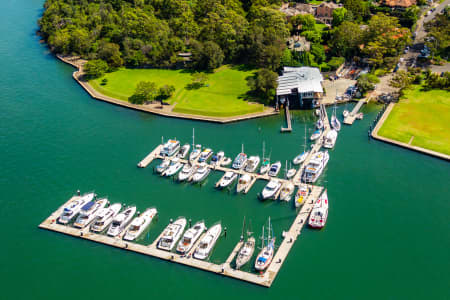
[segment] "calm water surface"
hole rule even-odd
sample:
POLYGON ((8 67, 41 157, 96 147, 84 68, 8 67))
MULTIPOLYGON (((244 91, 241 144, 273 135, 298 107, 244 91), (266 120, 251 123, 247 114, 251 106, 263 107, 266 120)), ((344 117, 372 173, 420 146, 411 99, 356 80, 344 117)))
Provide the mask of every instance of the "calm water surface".
POLYGON ((448 252, 450 241, 448 184, 450 180, 449 166, 446 162, 367 139, 367 130, 379 109, 376 105, 365 107, 366 118, 353 126, 343 128, 325 173, 318 182, 328 188, 330 200, 330 214, 326 229, 321 231, 305 229, 289 255, 272 288, 268 289, 152 258, 38 229, 37 225, 77 190, 96 192, 109 197, 111 201, 137 205, 140 210, 153 205, 159 209, 159 218, 141 242, 150 243, 173 217, 186 216, 194 221, 203 219, 209 224, 219 221, 228 228, 228 236, 220 240, 211 260, 219 263, 225 259, 239 238, 243 215, 252 221, 253 229, 258 232, 268 216, 272 217, 275 233, 279 238, 296 214, 289 204, 270 202, 261 203, 255 198, 264 185, 259 181, 246 196, 217 191, 212 187, 221 174, 213 174, 203 187, 179 184, 152 174, 151 168, 139 169, 135 165, 164 137, 174 137, 190 143, 192 128, 196 129, 196 141, 233 155, 239 152, 243 142, 248 154, 260 154, 264 140, 273 161, 290 159, 302 149, 305 123, 309 134, 313 121, 311 112, 294 113, 294 133, 281 135, 278 130, 283 124, 283 117, 274 117, 226 125, 220 125, 162 118, 129 110, 92 100, 71 78, 72 68, 55 59, 35 35, 36 22, 42 12, 43 0, 5 0, 0 3, 0 98, 2 105, 0 112, 0 215, 3 237, 0 252, 2 299, 78 299, 82 297, 104 299, 164 297, 168 299, 228 299, 232 298, 285 299, 443 299, 449 297, 450 263, 448 252))

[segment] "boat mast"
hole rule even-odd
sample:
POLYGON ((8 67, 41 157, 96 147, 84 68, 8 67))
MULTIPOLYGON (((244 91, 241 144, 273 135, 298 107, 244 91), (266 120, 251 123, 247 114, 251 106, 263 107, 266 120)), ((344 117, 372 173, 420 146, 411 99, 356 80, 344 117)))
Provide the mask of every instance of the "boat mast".
POLYGON ((304 125, 305 129, 304 140, 305 138, 304 143, 304 152, 306 152, 306 142, 307 144, 306 135, 306 122, 305 125, 305 127, 304 125))
POLYGON ((245 217, 244 215, 243 224, 241 237, 241 241, 245 240, 244 239, 244 235, 245 221, 245 217))
POLYGON ((244 153, 244 145, 242 142, 241 147, 241 153, 244 153))
POLYGON ((195 136, 195 128, 193 128, 192 143, 192 150, 194 150, 195 146, 194 140, 195 136))
POLYGON ((265 154, 265 143, 263 140, 263 145, 262 158, 264 162, 265 156, 264 158, 265 154))

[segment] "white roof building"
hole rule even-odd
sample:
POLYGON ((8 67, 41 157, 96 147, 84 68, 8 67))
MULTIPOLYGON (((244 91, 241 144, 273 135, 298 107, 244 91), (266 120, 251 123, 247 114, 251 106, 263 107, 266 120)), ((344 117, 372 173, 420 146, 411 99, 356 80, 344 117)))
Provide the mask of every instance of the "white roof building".
MULTIPOLYGON (((284 67, 283 71, 283 75, 278 77, 277 99, 282 103, 289 98, 291 105, 297 105, 294 103, 297 98, 300 106, 305 106, 304 100, 311 99, 317 100, 322 97, 324 91, 322 86, 323 76, 318 68, 308 67, 284 67)), ((315 100, 311 105, 316 106, 315 100)))

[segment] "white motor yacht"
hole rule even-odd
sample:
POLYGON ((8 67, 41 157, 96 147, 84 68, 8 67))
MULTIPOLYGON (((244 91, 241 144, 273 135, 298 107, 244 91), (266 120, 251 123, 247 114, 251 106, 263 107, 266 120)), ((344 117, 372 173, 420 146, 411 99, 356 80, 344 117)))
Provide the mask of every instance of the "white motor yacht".
POLYGON ((133 207, 129 207, 122 212, 115 216, 107 232, 107 235, 114 237, 118 236, 128 225, 130 223, 136 212, 136 206, 131 206, 133 207))
POLYGON ((325 190, 322 194, 317 200, 312 210, 309 220, 309 226, 313 228, 323 228, 325 225, 327 220, 328 212, 328 202, 327 191, 325 190))
POLYGON ((178 253, 185 254, 189 252, 192 248, 201 235, 206 229, 205 223, 203 221, 199 221, 192 227, 185 232, 182 238, 179 242, 176 249, 178 253))
POLYGON ((171 161, 168 159, 164 159, 155 169, 157 173, 162 174, 170 165, 171 161))
POLYGON ((215 156, 214 154, 211 160, 211 166, 216 167, 214 166, 219 166, 219 163, 223 160, 224 156, 224 152, 223 151, 219 151, 215 156))
POLYGON ((201 239, 200 243, 196 249, 193 256, 197 259, 203 260, 207 258, 210 254, 220 235, 222 230, 222 227, 220 223, 213 226, 206 232, 205 236, 201 239))
POLYGON ((157 214, 157 209, 155 208, 149 208, 142 213, 137 217, 133 219, 130 226, 126 232, 123 238, 125 240, 127 240, 132 241, 137 239, 145 230, 151 223, 154 218, 157 214))
POLYGON ((182 182, 182 181, 186 180, 190 177, 196 172, 197 168, 198 167, 193 165, 187 164, 185 164, 182 169, 178 174, 178 181, 182 182))
POLYGON ((243 175, 242 174, 238 181, 238 183, 236 187, 236 192, 239 193, 245 191, 246 188, 248 187, 252 180, 252 178, 250 175, 246 174, 243 175))
POLYGON ((271 165, 270 164, 270 160, 268 159, 264 159, 262 162, 259 172, 262 175, 266 174, 269 170, 271 165))
POLYGON ((180 162, 178 158, 174 158, 168 168, 164 171, 163 171, 162 175, 165 176, 169 177, 175 175, 179 170, 183 168, 184 164, 180 162))
POLYGON ((192 178, 192 180, 194 183, 203 181, 209 174, 211 170, 210 170, 209 166, 205 163, 201 163, 198 167, 192 178))
POLYGON ((323 147, 331 149, 332 148, 333 148, 336 142, 338 134, 336 130, 333 129, 333 130, 328 131, 327 135, 325 137, 324 144, 323 142, 323 147))
POLYGON ((295 201, 295 207, 300 207, 308 196, 309 194, 309 189, 307 185, 305 184, 301 184, 295 196, 294 203, 295 201))
POLYGON ((247 162, 247 155, 244 153, 239 153, 236 157, 234 161, 233 160, 232 168, 238 170, 244 168, 247 162))
POLYGON ((322 152, 320 151, 316 153, 315 153, 304 170, 303 177, 303 181, 308 183, 312 183, 316 181, 321 174, 323 170, 327 164, 329 159, 329 155, 327 151, 322 152))
POLYGON ((115 203, 107 208, 103 208, 98 214, 96 218, 93 222, 90 227, 90 230, 98 233, 104 231, 110 224, 114 218, 120 211, 122 207, 123 206, 119 203, 115 203))
POLYGON ((247 162, 247 164, 245 168, 245 171, 250 172, 255 172, 259 165, 260 161, 260 157, 258 156, 250 156, 247 162))
POLYGON ((262 199, 269 199, 274 198, 276 194, 281 187, 281 185, 280 181, 273 179, 272 180, 271 179, 267 185, 266 185, 261 194, 262 199))
POLYGON ((343 117, 345 118, 349 115, 349 111, 348 110, 344 110, 343 113, 343 117))
POLYGON ((220 188, 224 188, 230 186, 237 178, 238 174, 231 171, 227 171, 221 179, 218 186, 220 188))
POLYGON ((295 188, 293 184, 293 183, 288 181, 288 182, 285 183, 281 189, 279 198, 283 201, 290 201, 295 188))
POLYGON ((58 222, 62 224, 68 224, 80 211, 85 204, 93 200, 96 195, 94 194, 96 193, 90 193, 88 194, 82 196, 82 197, 75 199, 71 201, 64 207, 62 212, 58 219, 58 222))
POLYGON ((205 162, 212 156, 213 152, 211 149, 207 148, 208 149, 204 149, 200 155, 199 160, 198 158, 198 162, 203 163, 201 162, 205 162))
POLYGON ((159 239, 157 247, 160 249, 168 251, 171 251, 181 236, 187 223, 186 218, 182 217, 179 217, 175 222, 171 223, 165 228, 161 238, 159 239))
POLYGON ((294 165, 296 165, 300 164, 304 162, 309 153, 309 151, 305 151, 295 157, 293 160, 294 165))
POLYGON ((201 152, 202 146, 198 144, 194 147, 189 156, 189 160, 192 161, 193 161, 198 158, 201 152))
POLYGON ((317 139, 321 136, 322 132, 322 131, 318 129, 319 130, 314 131, 310 138, 312 141, 317 139))
POLYGON ((190 145, 188 144, 186 144, 182 146, 180 151, 177 156, 178 157, 182 159, 185 159, 187 155, 188 154, 190 149, 190 145))
POLYGON ((79 215, 74 223, 74 226, 79 228, 83 228, 90 224, 97 216, 100 211, 108 204, 108 200, 105 198, 95 201, 93 200, 84 205, 81 209, 79 215))
POLYGON ((236 262, 236 269, 240 269, 243 266, 250 260, 253 255, 255 248, 255 238, 251 236, 252 237, 249 237, 240 250, 237 255, 236 262))
POLYGON ((278 161, 274 163, 270 166, 270 168, 268 174, 268 175, 272 177, 276 177, 281 169, 281 163, 282 162, 278 161))
POLYGON ((173 139, 169 140, 163 145, 162 151, 161 149, 160 154, 162 156, 170 156, 168 157, 175 155, 180 149, 180 142, 176 140, 171 140, 173 139))

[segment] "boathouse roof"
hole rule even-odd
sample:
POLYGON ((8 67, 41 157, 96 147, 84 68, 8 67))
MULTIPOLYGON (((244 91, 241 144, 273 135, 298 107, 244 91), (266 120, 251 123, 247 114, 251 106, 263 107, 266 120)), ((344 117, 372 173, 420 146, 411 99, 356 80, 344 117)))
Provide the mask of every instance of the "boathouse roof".
POLYGON ((323 93, 323 88, 321 84, 323 77, 318 68, 308 67, 284 67, 283 71, 283 75, 279 76, 278 81, 277 95, 282 95, 291 94, 293 89, 298 89, 299 93, 313 92, 318 93, 323 93))

